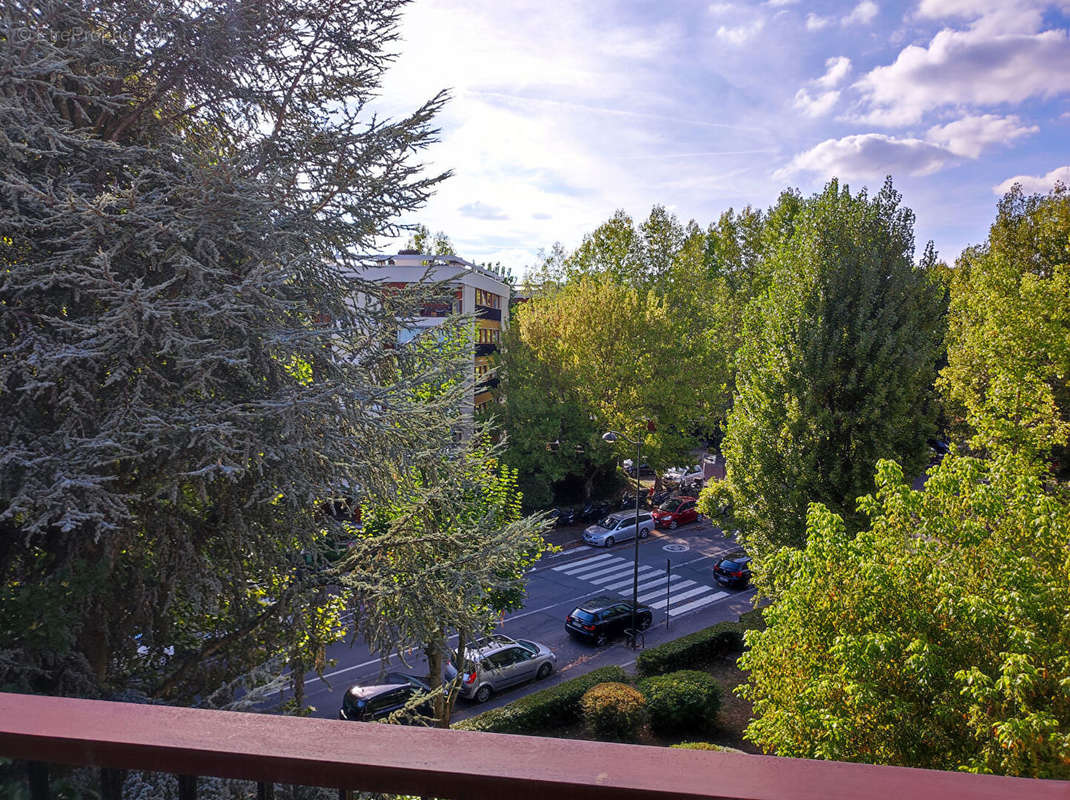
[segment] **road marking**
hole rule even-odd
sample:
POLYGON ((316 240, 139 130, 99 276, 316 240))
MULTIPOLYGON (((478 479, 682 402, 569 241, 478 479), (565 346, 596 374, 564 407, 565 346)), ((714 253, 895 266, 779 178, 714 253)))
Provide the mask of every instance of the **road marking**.
MULTIPOLYGON (((671 597, 670 602, 670 615, 673 604, 691 597, 713 591, 711 587, 705 586, 698 586, 697 588, 686 591, 678 595, 671 597)), ((666 601, 663 597, 662 599, 649 604, 651 608, 658 609, 662 608, 666 606, 666 601)), ((623 592, 620 594, 627 594, 623 592)))
MULTIPOLYGON (((624 562, 624 563, 617 565, 592 573, 588 574, 581 579, 594 583, 604 583, 622 578, 625 575, 631 575, 635 568, 633 563, 624 562)), ((639 570, 642 571, 642 566, 639 570)))
POLYGON ((576 578, 586 580, 593 576, 600 576, 605 574, 623 569, 631 568, 631 563, 620 559, 615 559, 612 561, 608 561, 598 564, 585 567, 578 570, 565 572, 563 574, 576 578))
MULTIPOLYGON (((610 590, 617 590, 627 586, 631 586, 632 582, 633 582, 631 576, 626 580, 604 586, 604 588, 610 590)), ((664 573, 659 570, 653 570, 652 568, 651 573, 658 575, 657 581, 662 581, 663 579, 664 573)), ((642 569, 640 580, 645 582, 651 580, 652 574, 642 575, 642 569)), ((680 580, 680 576, 674 575, 673 577, 680 580)))
POLYGON ((575 547, 564 549, 555 553, 548 554, 543 558, 556 558, 571 554, 580 551, 593 549, 587 545, 580 545, 575 547))
MULTIPOLYGON (((606 584, 613 581, 617 581, 628 575, 628 583, 632 582, 632 577, 634 573, 634 565, 630 564, 623 570, 615 570, 612 574, 607 573, 596 578, 589 579, 591 583, 602 584, 606 584)), ((646 580, 652 574, 657 574, 657 571, 649 567, 641 566, 639 570, 640 580, 646 580)))
POLYGON ((573 562, 551 568, 555 571, 565 571, 580 567, 591 563, 611 558, 616 558, 616 556, 609 554, 604 554, 596 556, 589 557, 573 562))
POLYGON ((718 592, 717 594, 697 600, 686 605, 669 609, 669 617, 673 617, 712 603, 730 596, 729 592, 718 592))
MULTIPOLYGON (((657 590, 638 597, 639 602, 645 602, 651 599, 664 596, 665 592, 664 585, 657 590)), ((686 580, 685 581, 675 584, 670 587, 671 592, 677 589, 685 589, 696 584, 694 581, 686 580)), ((644 591, 641 587, 639 591, 644 591)))
POLYGON ((542 608, 505 617, 503 622, 508 622, 535 614, 544 612, 556 607, 573 603, 600 593, 603 589, 597 589, 576 597, 560 601, 542 608))

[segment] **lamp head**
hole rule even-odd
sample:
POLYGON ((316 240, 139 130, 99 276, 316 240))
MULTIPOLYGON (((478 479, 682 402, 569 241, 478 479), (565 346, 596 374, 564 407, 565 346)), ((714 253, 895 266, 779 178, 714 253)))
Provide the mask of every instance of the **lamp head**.
POLYGON ((608 431, 603 434, 602 437, 603 440, 609 443, 613 443, 617 441, 618 437, 616 433, 612 431, 608 431))

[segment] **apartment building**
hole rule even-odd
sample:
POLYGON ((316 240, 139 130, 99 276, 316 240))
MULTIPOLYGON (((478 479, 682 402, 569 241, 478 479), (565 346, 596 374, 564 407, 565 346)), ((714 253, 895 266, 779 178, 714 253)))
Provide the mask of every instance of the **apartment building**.
POLYGON ((411 283, 448 281, 454 288, 452 300, 448 302, 428 303, 406 329, 399 332, 399 343, 437 325, 450 314, 472 314, 475 318, 473 349, 473 369, 477 382, 473 398, 474 408, 479 411, 493 401, 492 391, 498 380, 490 374, 492 356, 499 349, 502 333, 508 324, 510 287, 494 273, 458 256, 437 256, 404 250, 395 255, 367 256, 364 276, 399 288, 411 283))

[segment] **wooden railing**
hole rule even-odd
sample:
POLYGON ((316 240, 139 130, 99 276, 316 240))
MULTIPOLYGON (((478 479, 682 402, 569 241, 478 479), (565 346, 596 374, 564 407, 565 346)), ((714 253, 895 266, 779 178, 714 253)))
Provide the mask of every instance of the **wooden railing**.
POLYGON ((198 775, 258 781, 260 797, 271 797, 275 783, 336 787, 344 794, 349 789, 440 797, 549 800, 553 798, 716 798, 742 800, 958 800, 1070 800, 1070 783, 901 768, 570 740, 457 731, 0 693, 0 756, 27 761, 31 797, 47 797, 49 764, 102 768, 102 797, 116 797, 122 769, 176 773, 183 798, 195 797, 198 775))

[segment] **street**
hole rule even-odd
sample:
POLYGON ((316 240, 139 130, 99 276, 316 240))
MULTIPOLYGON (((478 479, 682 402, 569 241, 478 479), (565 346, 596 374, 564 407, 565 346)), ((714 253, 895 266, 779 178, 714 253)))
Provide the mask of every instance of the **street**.
MULTIPOLYGON (((604 594, 630 600, 632 591, 634 541, 627 541, 608 549, 579 546, 543 558, 529 574, 525 606, 503 618, 499 631, 513 637, 534 640, 548 645, 558 656, 557 668, 549 678, 510 689, 481 705, 458 701, 453 720, 462 719, 602 666, 614 664, 627 666, 635 662, 636 652, 619 639, 600 649, 574 640, 564 631, 565 616, 583 599, 604 594)), ((639 601, 655 608, 654 625, 645 633, 645 645, 649 647, 722 621, 736 619, 740 613, 751 609, 752 588, 741 591, 722 588, 712 579, 712 567, 718 555, 736 548, 733 540, 706 522, 696 522, 672 532, 657 530, 639 545, 639 601)), ((372 683, 386 670, 404 671, 419 675, 426 671, 426 660, 418 650, 402 659, 394 653, 387 668, 358 641, 352 647, 342 642, 329 649, 327 656, 337 664, 325 672, 326 682, 311 673, 306 677, 305 702, 314 707, 313 717, 336 718, 344 692, 351 684, 372 683)))

